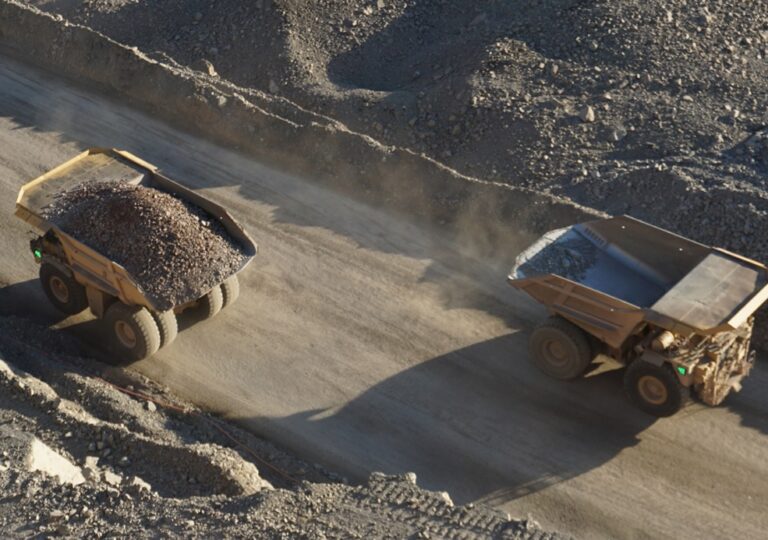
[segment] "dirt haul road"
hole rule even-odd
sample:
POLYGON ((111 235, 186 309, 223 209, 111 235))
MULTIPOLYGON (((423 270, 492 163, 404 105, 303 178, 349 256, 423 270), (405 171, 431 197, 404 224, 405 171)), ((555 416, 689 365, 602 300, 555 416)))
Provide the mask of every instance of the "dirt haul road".
POLYGON ((48 306, 34 278, 37 270, 27 251, 28 230, 11 215, 19 186, 88 145, 112 145, 133 151, 230 209, 260 243, 260 253, 243 276, 243 296, 227 313, 187 329, 170 349, 133 367, 196 402, 222 412, 301 454, 357 479, 376 469, 388 472, 416 471, 423 487, 449 490, 456 501, 486 500, 520 517, 530 513, 545 526, 583 537, 643 538, 760 537, 768 527, 764 504, 768 497, 768 371, 760 364, 742 392, 715 410, 695 404, 671 419, 655 421, 634 410, 621 394, 619 373, 609 373, 570 384, 551 381, 528 365, 525 330, 541 312, 503 283, 516 247, 530 239, 510 239, 510 249, 490 260, 473 258, 470 250, 458 252, 455 242, 276 172, 53 79, 0 58, 0 249, 0 311, 40 317, 86 335, 96 326, 81 318, 60 321, 48 306))

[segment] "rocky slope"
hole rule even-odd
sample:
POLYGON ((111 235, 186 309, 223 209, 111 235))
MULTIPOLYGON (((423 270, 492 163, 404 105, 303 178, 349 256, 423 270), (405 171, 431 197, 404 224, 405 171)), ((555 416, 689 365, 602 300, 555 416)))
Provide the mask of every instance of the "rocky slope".
POLYGON ((734 3, 717 0, 583 2, 579 0, 448 2, 418 2, 414 0, 324 0, 311 6, 295 0, 260 0, 256 2, 177 0, 162 2, 33 0, 29 3, 88 26, 159 59, 179 63, 246 87, 285 97, 308 109, 326 114, 383 142, 418 151, 469 175, 550 192, 609 213, 627 213, 702 241, 768 260, 768 236, 763 232, 767 208, 765 187, 768 161, 768 5, 756 0, 734 3))

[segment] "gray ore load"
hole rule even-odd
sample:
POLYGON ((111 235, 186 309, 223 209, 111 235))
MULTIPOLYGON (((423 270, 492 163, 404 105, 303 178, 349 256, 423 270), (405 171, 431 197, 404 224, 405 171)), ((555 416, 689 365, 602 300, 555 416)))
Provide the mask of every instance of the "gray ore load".
POLYGON ((40 280, 47 297, 62 313, 77 314, 87 308, 105 322, 104 332, 114 354, 121 359, 137 360, 150 356, 173 341, 177 333, 176 315, 189 308, 196 308, 206 317, 213 316, 239 296, 238 274, 256 254, 256 246, 248 235, 223 208, 163 175, 153 166, 126 152, 103 149, 91 149, 23 186, 17 199, 16 215, 42 233, 30 243, 36 260, 40 265, 40 280))
POLYGON ((237 271, 245 263, 246 256, 241 246, 231 237, 220 223, 199 207, 153 188, 118 181, 85 183, 57 195, 53 203, 42 210, 42 216, 64 231, 124 267, 160 310, 167 310, 200 296, 237 271))

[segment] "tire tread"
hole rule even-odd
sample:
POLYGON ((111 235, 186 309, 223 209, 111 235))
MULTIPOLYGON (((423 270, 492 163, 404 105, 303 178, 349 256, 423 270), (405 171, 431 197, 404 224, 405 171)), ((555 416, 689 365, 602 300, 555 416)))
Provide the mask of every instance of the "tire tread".
POLYGON ((666 364, 659 366, 638 358, 630 363, 624 374, 624 390, 633 404, 648 414, 658 417, 665 417, 672 416, 687 404, 690 399, 690 389, 681 383, 670 365, 666 364), (663 405, 655 405, 645 402, 637 390, 637 382, 641 376, 646 374, 656 376, 664 382, 673 397, 663 405))
POLYGON ((575 379, 583 374, 591 363, 594 357, 591 344, 585 332, 567 320, 559 316, 552 316, 540 324, 531 335, 529 343, 530 355, 535 364, 547 375, 563 380, 575 379), (538 340, 543 332, 551 332, 553 331, 568 340, 575 348, 578 357, 574 366, 570 371, 557 375, 547 369, 546 361, 539 356, 538 349, 538 340))

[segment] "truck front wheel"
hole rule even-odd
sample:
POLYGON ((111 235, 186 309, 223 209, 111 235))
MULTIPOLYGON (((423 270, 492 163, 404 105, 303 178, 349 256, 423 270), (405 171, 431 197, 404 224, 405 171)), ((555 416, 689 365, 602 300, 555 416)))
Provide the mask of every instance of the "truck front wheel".
POLYGON ((59 310, 68 315, 73 315, 81 312, 88 307, 88 303, 85 288, 69 276, 55 266, 49 263, 43 263, 40 268, 39 276, 42 287, 50 302, 59 310))
POLYGON ((666 365, 657 366, 641 359, 633 361, 627 368, 624 377, 624 388, 630 399, 638 408, 651 415, 658 417, 667 417, 676 413, 688 400, 690 393, 689 388, 682 385, 670 366, 666 365))
POLYGON ((151 313, 145 308, 138 306, 130 306, 118 301, 112 304, 107 310, 104 318, 112 351, 120 360, 137 361, 146 358, 154 354, 159 350, 161 343, 161 336, 157 325, 151 313))
POLYGON ((542 323, 532 332, 529 342, 529 351, 533 361, 541 371, 554 378, 564 380, 573 379, 583 374, 594 358, 588 338, 582 330, 565 319, 556 316, 550 318, 542 323))

